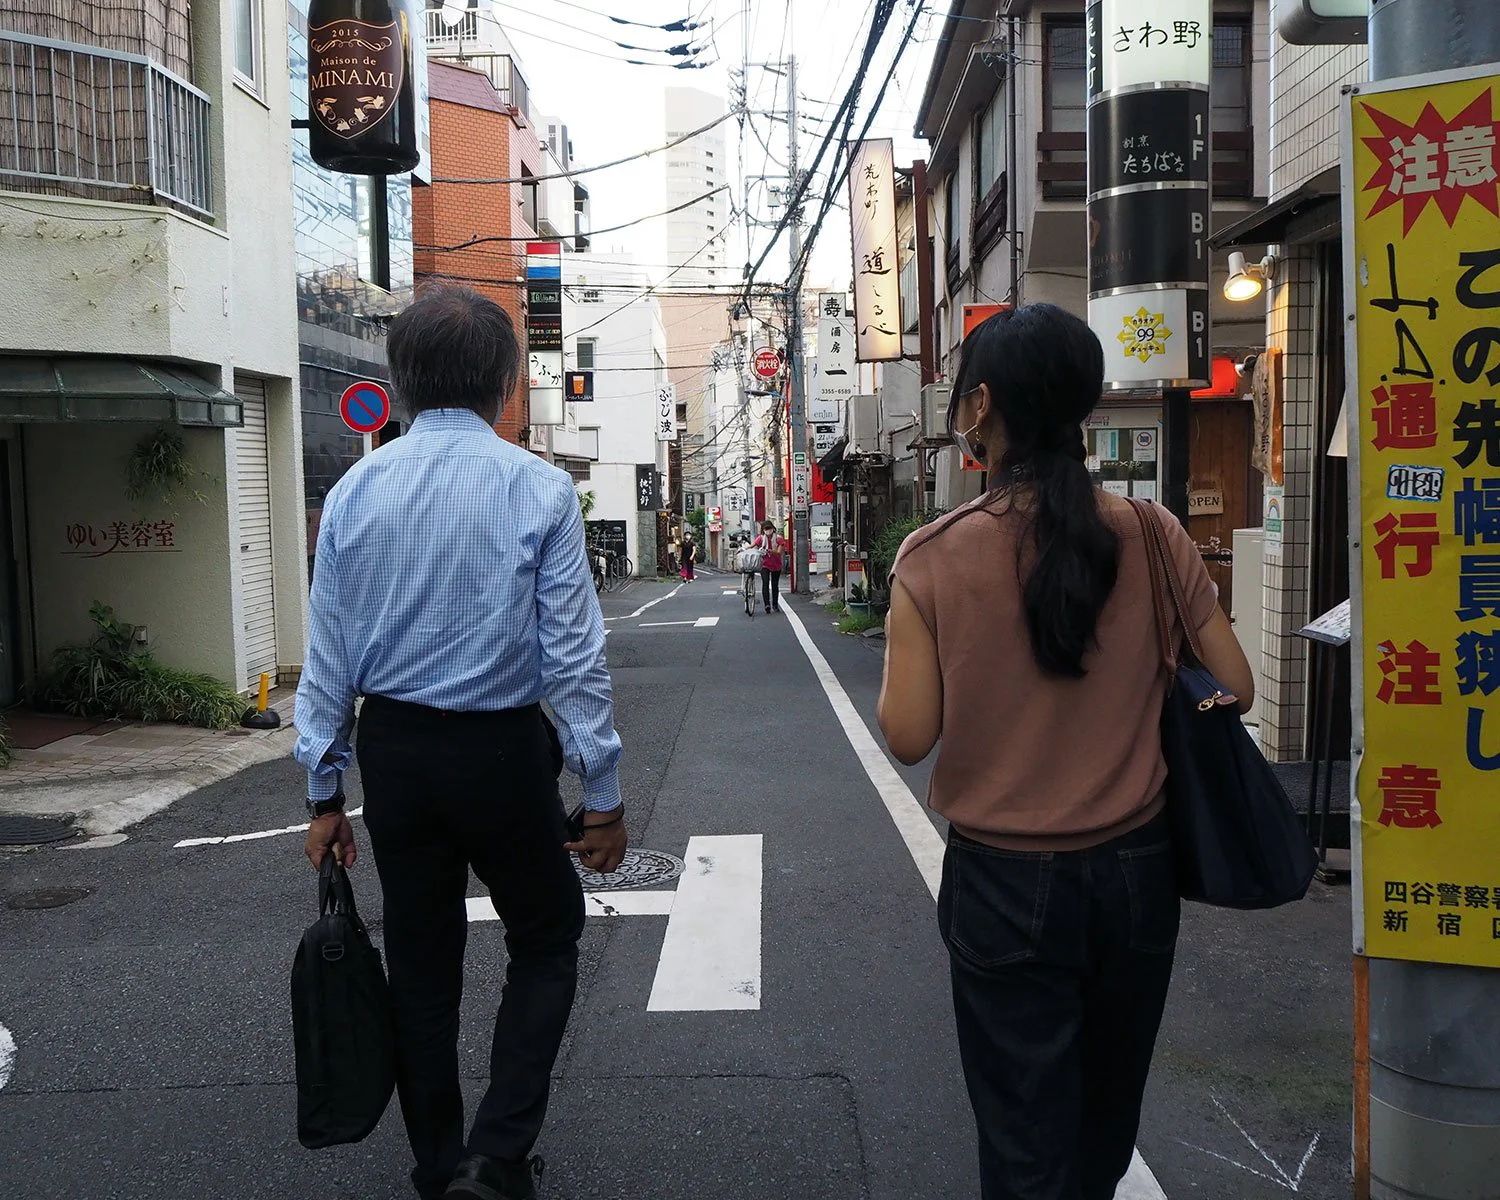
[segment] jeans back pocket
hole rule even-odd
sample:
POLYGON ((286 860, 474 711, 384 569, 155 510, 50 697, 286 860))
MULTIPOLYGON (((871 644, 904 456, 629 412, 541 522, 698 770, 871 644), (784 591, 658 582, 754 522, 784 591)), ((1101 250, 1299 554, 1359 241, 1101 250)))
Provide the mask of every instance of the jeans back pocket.
POLYGON ((950 952, 983 969, 1027 962, 1037 957, 1045 920, 1053 862, 1052 854, 1000 850, 953 836, 945 853, 943 878, 938 907, 941 932, 950 952))

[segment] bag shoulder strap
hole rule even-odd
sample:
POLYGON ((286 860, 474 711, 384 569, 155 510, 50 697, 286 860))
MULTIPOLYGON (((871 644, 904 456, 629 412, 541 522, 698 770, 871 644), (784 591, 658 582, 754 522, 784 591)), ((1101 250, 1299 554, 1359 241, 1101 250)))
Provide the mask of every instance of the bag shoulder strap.
POLYGON ((1153 533, 1157 541, 1158 555, 1163 567, 1164 574, 1192 661, 1201 664, 1203 660, 1198 632, 1192 620, 1184 586, 1169 546, 1158 508, 1153 503, 1147 506, 1153 533))
POLYGON ((1132 498, 1127 498, 1140 524, 1147 561, 1158 640, 1163 665, 1169 680, 1175 678, 1178 662, 1176 646, 1171 636, 1173 612, 1176 598, 1172 592, 1167 573, 1169 562, 1163 563, 1159 521, 1149 503, 1132 498))

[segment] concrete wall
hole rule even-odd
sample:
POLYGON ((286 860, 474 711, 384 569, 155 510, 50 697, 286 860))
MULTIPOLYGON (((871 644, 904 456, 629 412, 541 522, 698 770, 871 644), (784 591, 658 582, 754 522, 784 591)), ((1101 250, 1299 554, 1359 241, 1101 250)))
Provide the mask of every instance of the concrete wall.
POLYGON ((230 241, 225 232, 171 210, 139 205, 0 192, 0 258, 9 286, 0 289, 0 350, 43 350, 167 358, 222 367, 231 344, 233 325, 225 309, 231 281, 230 241))
POLYGON ((113 607, 120 619, 148 627, 156 656, 166 664, 205 672, 229 683, 239 680, 233 577, 226 568, 231 559, 231 514, 226 492, 226 436, 221 430, 187 430, 182 432, 193 464, 209 476, 198 483, 207 503, 182 495, 170 506, 152 498, 136 504, 125 497, 125 463, 132 449, 153 431, 149 425, 58 423, 24 426, 21 435, 25 471, 35 642, 42 665, 57 646, 89 639, 93 629, 87 612, 95 599, 113 607), (172 522, 171 546, 140 549, 111 548, 110 525, 164 522, 172 522), (94 546, 69 541, 69 528, 87 526, 105 540, 94 546))

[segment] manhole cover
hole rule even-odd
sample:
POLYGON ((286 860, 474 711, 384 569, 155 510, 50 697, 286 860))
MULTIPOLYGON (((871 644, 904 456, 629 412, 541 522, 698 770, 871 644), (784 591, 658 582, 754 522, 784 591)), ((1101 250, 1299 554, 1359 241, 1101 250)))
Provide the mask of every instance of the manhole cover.
POLYGON ((7 907, 16 910, 39 910, 57 908, 73 903, 90 895, 93 889, 82 887, 60 887, 39 890, 15 895, 6 900, 7 907))
POLYGON ((0 846, 27 846, 60 842, 74 837, 77 831, 68 821, 57 818, 40 817, 20 814, 0 814, 0 846))
POLYGON ((608 891, 641 889, 671 882, 681 875, 685 864, 679 859, 666 853, 648 850, 628 849, 618 869, 613 873, 605 875, 584 868, 575 856, 574 862, 583 886, 587 891, 608 891))

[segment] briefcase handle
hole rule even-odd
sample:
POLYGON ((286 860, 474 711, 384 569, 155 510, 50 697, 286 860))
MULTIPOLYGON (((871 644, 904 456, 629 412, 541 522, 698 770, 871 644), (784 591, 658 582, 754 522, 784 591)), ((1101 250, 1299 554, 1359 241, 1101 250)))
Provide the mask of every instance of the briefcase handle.
POLYGON ((351 886, 346 871, 337 861, 330 848, 323 858, 319 874, 319 917, 333 913, 341 913, 359 920, 351 886))

